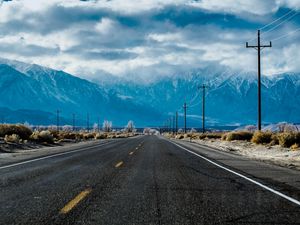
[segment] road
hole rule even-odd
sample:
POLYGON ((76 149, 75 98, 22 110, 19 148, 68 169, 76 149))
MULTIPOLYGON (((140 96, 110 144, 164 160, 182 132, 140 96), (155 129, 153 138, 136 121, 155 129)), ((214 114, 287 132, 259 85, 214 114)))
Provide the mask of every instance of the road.
POLYGON ((116 140, 88 147, 72 148, 62 154, 38 157, 33 160, 28 159, 18 163, 0 166, 0 224, 6 225, 15 224, 34 225, 51 224, 90 224, 181 224, 282 224, 300 224, 300 188, 300 172, 249 160, 236 156, 212 150, 198 145, 180 142, 174 143, 159 136, 141 136, 136 138, 116 140))

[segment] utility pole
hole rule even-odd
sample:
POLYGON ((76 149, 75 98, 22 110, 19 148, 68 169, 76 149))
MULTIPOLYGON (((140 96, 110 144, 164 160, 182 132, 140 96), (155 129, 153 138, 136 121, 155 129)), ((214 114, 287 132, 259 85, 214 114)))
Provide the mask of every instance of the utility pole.
POLYGON ((204 83, 201 87, 200 85, 200 89, 202 89, 202 133, 205 133, 205 90, 207 87, 207 85, 206 87, 204 83))
POLYGON ((172 129, 172 133, 175 134, 175 116, 173 114, 173 120, 172 129))
POLYGON ((72 123, 73 131, 75 131, 75 114, 73 112, 72 117, 72 123))
POLYGON ((172 120, 173 120, 171 116, 169 119, 169 128, 170 126, 169 132, 172 133, 172 120))
POLYGON ((175 128, 176 135, 178 132, 178 113, 176 110, 176 118, 175 121, 176 119, 175 125, 176 123, 175 128))
POLYGON ((257 50, 258 54, 258 129, 260 132, 261 128, 261 50, 264 48, 270 48, 272 47, 272 43, 271 41, 269 45, 261 45, 260 34, 260 30, 258 30, 258 34, 257 45, 255 46, 250 46, 247 41, 246 44, 246 48, 253 48, 257 50))
POLYGON ((100 118, 98 116, 97 120, 98 118, 97 123, 97 129, 99 133, 100 131, 100 118))
POLYGON ((187 106, 185 101, 183 108, 184 108, 184 133, 188 132, 187 131, 187 123, 185 122, 187 122, 186 118, 186 114, 187 106))
POLYGON ((89 132, 89 113, 87 113, 87 132, 89 132))
POLYGON ((59 125, 60 121, 59 122, 60 116, 59 118, 60 111, 58 110, 56 111, 57 115, 57 131, 59 131, 59 126, 60 124, 59 125))

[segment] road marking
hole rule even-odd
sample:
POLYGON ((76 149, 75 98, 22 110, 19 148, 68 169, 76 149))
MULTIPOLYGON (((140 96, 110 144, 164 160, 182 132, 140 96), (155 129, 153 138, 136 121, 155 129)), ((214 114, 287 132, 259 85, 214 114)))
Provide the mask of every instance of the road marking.
POLYGON ((83 191, 79 194, 72 200, 61 209, 60 212, 62 214, 67 214, 69 212, 81 201, 92 191, 91 189, 87 189, 83 191))
POLYGON ((129 153, 129 155, 133 155, 135 153, 133 151, 129 153))
POLYGON ((116 168, 120 167, 123 163, 123 161, 118 162, 115 166, 116 168))
POLYGON ((170 141, 171 143, 184 150, 199 157, 208 162, 220 168, 225 170, 242 178, 263 188, 264 189, 269 191, 299 206, 300 206, 300 201, 284 194, 269 187, 263 184, 248 177, 232 170, 217 163, 209 159, 186 148, 175 143, 170 141))
POLYGON ((54 154, 47 156, 42 157, 34 159, 21 162, 8 165, 0 167, 0 170, 8 168, 33 162, 42 160, 59 156, 65 155, 82 151, 88 150, 92 148, 100 147, 105 145, 111 143, 111 140, 100 145, 94 146, 92 146, 75 150, 73 150, 61 153, 54 154))

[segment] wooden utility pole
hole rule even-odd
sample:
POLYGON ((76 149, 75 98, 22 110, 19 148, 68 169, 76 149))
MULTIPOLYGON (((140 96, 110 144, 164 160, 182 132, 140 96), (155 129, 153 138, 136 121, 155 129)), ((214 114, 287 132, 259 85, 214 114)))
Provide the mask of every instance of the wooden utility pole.
POLYGON ((246 48, 253 48, 257 50, 258 54, 258 129, 260 132, 261 128, 261 50, 264 48, 270 48, 272 47, 272 43, 271 41, 269 45, 261 45, 260 34, 260 30, 258 30, 258 34, 257 45, 255 46, 250 46, 247 41, 246 44, 246 48))
POLYGON ((73 112, 72 117, 72 123, 73 131, 75 131, 75 114, 73 112))
POLYGON ((205 89, 208 87, 203 84, 204 85, 200 86, 200 89, 202 89, 202 133, 205 133, 205 89))
POLYGON ((175 128, 175 132, 177 135, 178 131, 178 113, 176 110, 176 114, 175 125, 176 123, 175 128))
POLYGON ((60 120, 59 115, 60 111, 58 110, 56 111, 57 115, 57 119, 56 117, 57 121, 57 131, 59 131, 59 124, 60 126, 59 121, 60 123, 59 118, 60 120))
POLYGON ((87 113, 87 132, 89 132, 89 113, 87 113))
POLYGON ((186 117, 187 105, 185 101, 183 108, 184 108, 184 133, 188 132, 187 131, 187 121, 186 117))

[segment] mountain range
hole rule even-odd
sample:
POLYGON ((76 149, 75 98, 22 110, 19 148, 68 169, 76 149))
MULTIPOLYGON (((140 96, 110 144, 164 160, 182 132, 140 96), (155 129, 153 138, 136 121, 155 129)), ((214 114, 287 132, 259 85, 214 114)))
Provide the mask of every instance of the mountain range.
MULTIPOLYGON (((187 102, 188 127, 200 127, 202 111, 202 91, 198 87, 203 84, 207 84, 206 95, 206 107, 207 123, 212 126, 227 125, 256 124, 257 114, 257 73, 234 71, 224 67, 209 67, 196 69, 160 78, 150 82, 138 82, 128 79, 101 79, 90 81, 82 79, 62 71, 59 71, 33 64, 29 64, 4 59, 0 59, 0 120, 7 122, 28 122, 32 124, 56 124, 55 115, 56 110, 60 110, 63 122, 71 124, 72 113, 75 113, 79 124, 85 126, 88 113, 91 124, 105 119, 113 121, 114 126, 124 126, 128 120, 133 120, 137 126, 160 126, 178 110, 180 116, 179 123, 182 127, 183 103, 187 102)), ((262 76, 262 111, 263 123, 289 122, 300 123, 300 74, 292 73, 286 73, 270 76, 262 76)))

